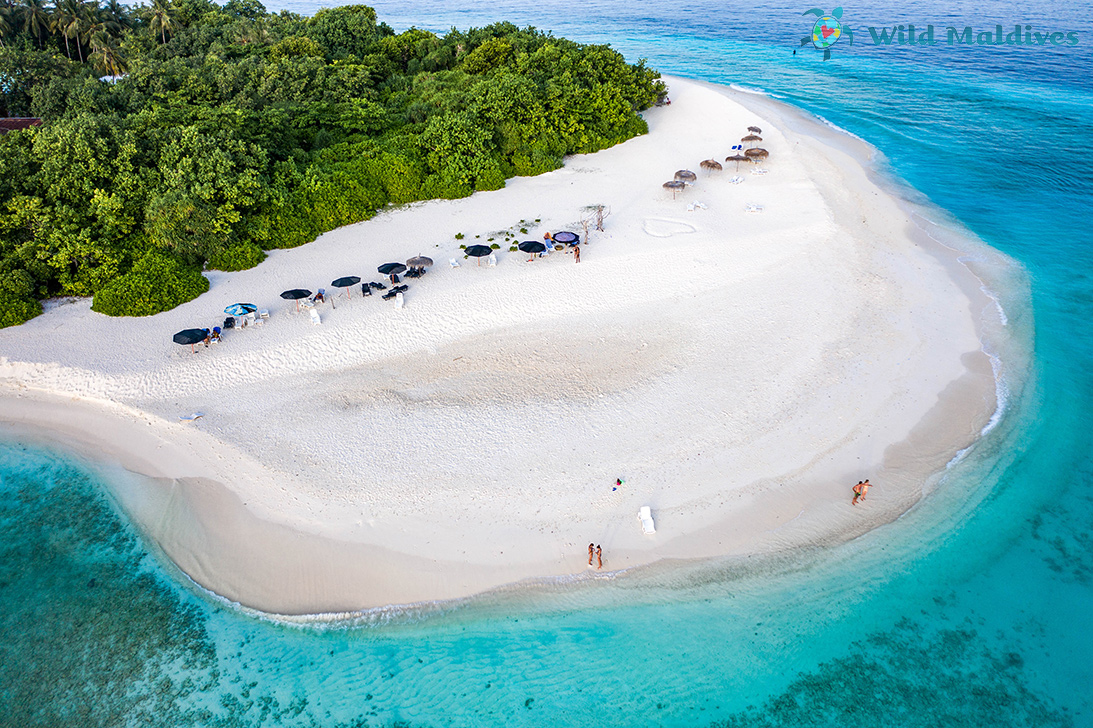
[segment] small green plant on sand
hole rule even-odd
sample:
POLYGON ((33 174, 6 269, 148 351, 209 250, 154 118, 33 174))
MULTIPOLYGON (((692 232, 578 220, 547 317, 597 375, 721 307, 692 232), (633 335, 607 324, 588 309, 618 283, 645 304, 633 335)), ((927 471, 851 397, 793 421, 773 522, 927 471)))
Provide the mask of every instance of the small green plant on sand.
POLYGON ((455 239, 460 240, 464 239, 464 234, 460 232, 455 235, 455 239))

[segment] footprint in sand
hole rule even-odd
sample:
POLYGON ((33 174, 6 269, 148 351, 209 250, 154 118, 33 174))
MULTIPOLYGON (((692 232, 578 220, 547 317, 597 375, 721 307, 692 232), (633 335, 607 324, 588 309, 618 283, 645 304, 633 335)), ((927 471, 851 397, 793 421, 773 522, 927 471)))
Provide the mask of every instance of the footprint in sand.
POLYGON ((696 227, 688 223, 682 221, 664 218, 645 218, 643 222, 643 228, 645 232, 651 236, 664 238, 682 234, 687 234, 696 232, 696 227))

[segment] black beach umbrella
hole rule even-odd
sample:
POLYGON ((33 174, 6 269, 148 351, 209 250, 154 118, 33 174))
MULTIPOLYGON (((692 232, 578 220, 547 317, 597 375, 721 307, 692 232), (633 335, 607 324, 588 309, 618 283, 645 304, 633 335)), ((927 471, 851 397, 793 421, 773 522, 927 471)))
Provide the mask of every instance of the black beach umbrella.
POLYGON ((291 289, 281 293, 280 297, 287 300, 292 300, 296 302, 296 309, 299 310, 299 300, 307 297, 311 295, 311 291, 304 289, 291 289))
POLYGON ((356 276, 346 276, 334 280, 331 284, 334 287, 343 288, 347 289, 347 297, 352 298, 348 289, 361 281, 361 278, 356 276))
POLYGON ((681 181, 688 184, 695 182, 697 178, 694 172, 687 170, 678 170, 673 177, 677 181, 681 181))
POLYGON ((530 255, 529 262, 534 260, 534 255, 545 252, 546 247, 542 242, 536 241, 524 241, 518 244, 518 249, 529 254, 530 255))
POLYGON ((700 165, 702 168, 707 169, 713 171, 721 171, 723 168, 721 164, 715 160, 711 159, 701 161, 700 165))
POLYGON ((552 237, 552 241, 560 243, 570 245, 579 243, 580 239, 576 233, 568 231, 563 231, 556 233, 552 237))
POLYGON ((673 180, 663 184, 662 186, 667 189, 671 190, 673 194, 673 199, 675 199, 675 194, 679 191, 685 189, 686 186, 685 183, 679 180, 673 180))
POLYGON ((767 150, 760 148, 753 148, 745 151, 745 156, 754 160, 761 160, 766 158, 770 155, 767 150))
POLYGON ((749 126, 748 128, 747 126, 747 131, 757 134, 761 134, 762 130, 758 127, 754 126, 749 126))
POLYGON ((433 266, 433 260, 428 257, 419 255, 411 258, 406 261, 406 265, 412 268, 417 268, 421 269, 433 266))
POLYGON ((487 257, 492 253, 492 249, 488 246, 484 245, 471 245, 466 248, 464 252, 468 256, 479 258, 478 263, 480 266, 480 261, 482 257, 487 257))
POLYGON ((204 341, 209 335, 206 330, 198 329, 185 329, 173 335, 172 340, 176 343, 182 345, 190 345, 192 352, 195 344, 204 341))
POLYGON ((745 162, 750 161, 748 157, 739 154, 726 157, 725 161, 727 162, 731 161, 736 163, 736 168, 738 172, 739 169, 739 162, 745 162))
POLYGON ((406 270, 406 266, 400 263, 386 263, 377 268, 378 272, 385 275, 396 275, 405 271, 406 270))

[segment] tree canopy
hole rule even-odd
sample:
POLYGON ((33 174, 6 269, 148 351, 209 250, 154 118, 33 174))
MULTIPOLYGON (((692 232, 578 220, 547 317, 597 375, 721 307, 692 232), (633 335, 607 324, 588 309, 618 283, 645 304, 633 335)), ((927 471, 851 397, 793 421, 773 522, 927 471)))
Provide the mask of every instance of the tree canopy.
POLYGON ((204 267, 236 270, 260 263, 266 250, 300 245, 335 227, 366 219, 386 204, 455 197, 500 188, 509 176, 538 174, 557 168, 567 154, 594 152, 648 131, 639 114, 666 93, 658 74, 641 63, 629 64, 608 46, 584 45, 507 23, 438 35, 414 28, 397 35, 366 5, 325 8, 309 18, 286 12, 268 14, 258 0, 159 0, 133 9, 117 2, 0 0, 0 116, 40 116, 42 126, 0 135, 0 325, 16 324, 40 312, 39 299, 57 295, 96 296, 94 309, 115 315, 143 315, 167 309, 205 291, 195 278, 204 267), (162 286, 155 294, 140 287, 162 286))

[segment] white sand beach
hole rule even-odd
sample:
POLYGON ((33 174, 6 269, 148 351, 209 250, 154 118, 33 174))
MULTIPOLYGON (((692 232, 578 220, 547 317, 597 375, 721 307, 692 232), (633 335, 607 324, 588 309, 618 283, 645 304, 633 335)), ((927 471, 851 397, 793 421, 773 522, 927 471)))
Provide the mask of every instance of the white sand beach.
POLYGON ((869 146, 725 88, 669 77, 672 105, 646 111, 651 133, 600 153, 567 159, 564 168, 465 199, 394 207, 239 273, 210 272, 211 291, 178 309, 143 319, 114 319, 90 311, 90 300, 51 302, 42 317, 0 332, 0 421, 19 436, 41 438, 148 477, 115 480, 115 495, 144 531, 198 584, 248 607, 279 614, 323 613, 461 597, 522 580, 573 574, 588 575, 588 542, 603 545, 605 571, 613 572, 666 559, 760 553, 841 542, 895 519, 920 499, 954 455, 974 441, 996 408, 994 379, 976 324, 991 302, 953 252, 917 235, 904 207, 870 180, 861 162, 869 146), (277 296, 283 289, 325 287, 344 274, 380 281, 376 266, 421 254, 437 261, 426 277, 408 282, 404 309, 376 296, 320 304, 321 326, 277 296), (576 230, 582 207, 608 205, 605 231, 593 233, 578 263, 562 252, 528 262, 526 254, 509 252, 501 230, 535 241, 548 231, 576 230), (272 312, 264 326, 226 332, 223 342, 196 352, 170 342, 174 331, 220 324, 226 304, 249 301, 272 312), (760 168, 706 172, 699 161, 724 157, 753 124, 771 156, 760 168), (464 259, 458 245, 488 242, 501 242, 496 268, 464 259), (697 182, 675 198, 661 186, 681 167, 696 171, 697 182), (851 506, 851 485, 868 476, 875 485, 864 504, 851 506), (650 505, 658 533, 644 536, 636 514, 650 505))

